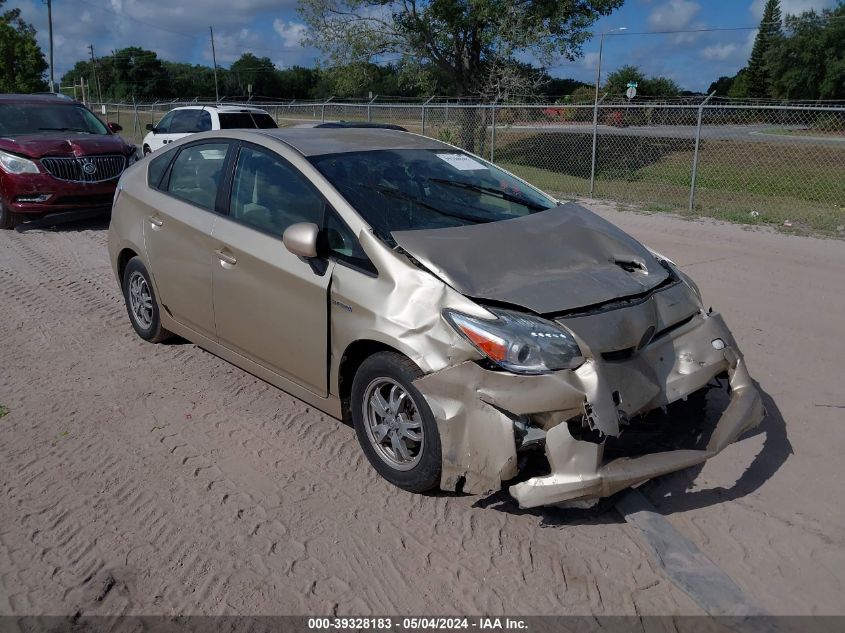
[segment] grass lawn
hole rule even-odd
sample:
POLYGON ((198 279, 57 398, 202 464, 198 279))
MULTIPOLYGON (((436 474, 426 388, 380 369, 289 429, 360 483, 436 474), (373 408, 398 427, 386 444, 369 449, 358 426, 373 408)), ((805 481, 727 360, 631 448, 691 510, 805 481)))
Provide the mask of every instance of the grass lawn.
MULTIPOLYGON (((710 140, 702 142, 698 170, 695 212, 688 211, 692 153, 685 148, 664 153, 646 152, 649 158, 638 162, 628 157, 637 151, 628 138, 626 153, 602 152, 600 147, 594 197, 634 204, 646 210, 678 212, 683 215, 708 216, 735 222, 781 226, 789 220, 793 230, 842 237, 845 224, 845 147, 710 140), (621 156, 625 158, 618 164, 611 163, 621 156)), ((584 156, 586 170, 580 169, 573 176, 571 163, 561 158, 561 168, 554 168, 554 157, 535 154, 513 153, 497 148, 497 154, 502 156, 501 165, 542 189, 568 196, 584 196, 589 194, 589 156, 584 156)), ((626 136, 602 140, 606 143, 626 143, 626 136)), ((537 149, 545 139, 536 137, 530 142, 537 149)))

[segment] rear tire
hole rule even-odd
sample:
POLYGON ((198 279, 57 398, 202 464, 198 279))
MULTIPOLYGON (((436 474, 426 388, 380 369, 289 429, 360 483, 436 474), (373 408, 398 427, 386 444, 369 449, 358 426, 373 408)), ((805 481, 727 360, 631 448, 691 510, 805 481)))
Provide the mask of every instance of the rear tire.
POLYGON ((9 230, 13 229, 18 225, 22 223, 24 219, 23 215, 11 212, 4 202, 0 202, 0 229, 9 230))
POLYGON ((140 258, 136 256, 128 262, 124 271, 122 283, 125 302, 132 326, 141 338, 152 343, 159 343, 171 337, 172 333, 161 326, 159 307, 148 272, 140 258))
POLYGON ((143 156, 146 156, 152 152, 150 151, 152 151, 148 145, 144 145, 142 150, 143 156))
POLYGON ((394 352, 379 352, 364 360, 354 377, 351 393, 351 410, 357 437, 367 458, 376 471, 389 482, 409 492, 423 492, 439 486, 442 467, 440 438, 434 417, 425 399, 412 382, 424 374, 408 357, 394 352))

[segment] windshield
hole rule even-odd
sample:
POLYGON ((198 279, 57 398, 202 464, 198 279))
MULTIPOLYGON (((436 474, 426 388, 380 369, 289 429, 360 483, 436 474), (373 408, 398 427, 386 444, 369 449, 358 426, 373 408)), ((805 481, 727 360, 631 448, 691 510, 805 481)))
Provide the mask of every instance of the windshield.
POLYGON ((237 112, 233 113, 219 113, 220 129, 252 129, 256 128, 261 129, 272 129, 278 127, 273 118, 268 114, 264 112, 237 112))
POLYGON ((381 237, 391 242, 390 234, 395 231, 442 228, 512 219, 548 209, 556 205, 555 201, 492 165, 457 150, 417 150, 383 150, 345 153, 313 157, 311 161, 381 237))
POLYGON ((58 132, 67 132, 85 134, 105 135, 109 133, 104 124, 92 113, 84 107, 74 105, 32 104, 0 104, 0 136, 11 136, 31 134, 48 134, 58 132))

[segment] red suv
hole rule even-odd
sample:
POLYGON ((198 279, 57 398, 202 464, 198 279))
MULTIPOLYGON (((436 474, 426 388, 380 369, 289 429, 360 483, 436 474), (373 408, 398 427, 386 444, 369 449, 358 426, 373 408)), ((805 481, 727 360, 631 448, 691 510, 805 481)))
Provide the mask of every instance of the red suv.
POLYGON ((128 165, 136 160, 136 147, 115 134, 122 129, 113 123, 105 124, 81 103, 60 96, 48 95, 7 95, 0 95, 0 228, 9 229, 29 218, 34 218, 57 212, 83 209, 102 210, 110 209, 118 179, 128 165))

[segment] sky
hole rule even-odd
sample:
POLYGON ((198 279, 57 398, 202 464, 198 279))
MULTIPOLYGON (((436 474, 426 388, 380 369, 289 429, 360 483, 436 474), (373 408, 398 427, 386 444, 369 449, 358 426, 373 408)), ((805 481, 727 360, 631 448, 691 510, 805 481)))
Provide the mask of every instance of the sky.
MULTIPOLYGON (((297 65, 312 66, 320 60, 319 51, 301 46, 306 29, 296 11, 296 0, 52 0, 56 75, 56 81, 78 60, 89 57, 88 45, 92 43, 97 56, 128 46, 139 46, 156 51, 161 59, 211 65, 212 58, 208 26, 213 26, 218 65, 227 66, 245 52, 269 58, 280 68, 297 65)), ((625 64, 635 64, 648 75, 668 76, 686 90, 703 91, 719 76, 735 74, 748 60, 765 0, 628 0, 614 13, 597 21, 593 28, 594 37, 583 46, 583 56, 573 62, 558 59, 549 69, 550 74, 594 83, 599 57, 599 33, 615 31, 605 36, 602 58, 602 76, 625 64), (710 32, 659 34, 653 32, 714 28, 736 29, 710 32)), ((7 7, 20 6, 24 18, 37 28, 39 43, 46 54, 48 46, 47 12, 45 0, 8 0, 7 7)), ((784 14, 835 6, 837 0, 780 0, 784 14)))

